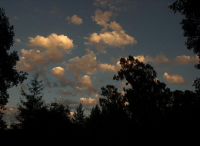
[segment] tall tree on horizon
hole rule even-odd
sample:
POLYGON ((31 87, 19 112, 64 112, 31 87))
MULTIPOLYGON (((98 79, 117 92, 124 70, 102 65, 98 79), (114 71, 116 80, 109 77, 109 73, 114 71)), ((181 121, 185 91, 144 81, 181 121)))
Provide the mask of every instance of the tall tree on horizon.
MULTIPOLYGON (((9 51, 11 47, 14 43, 14 39, 13 39, 15 35, 14 33, 14 29, 13 25, 10 25, 8 17, 5 14, 5 10, 2 8, 0 8, 0 121, 2 121, 3 111, 5 109, 5 105, 6 105, 8 101, 9 95, 7 92, 7 89, 12 88, 10 87, 16 86, 20 83, 22 83, 26 78, 27 73, 20 71, 18 72, 15 67, 18 60, 19 62, 19 56, 17 55, 17 51, 9 52, 9 51)), ((0 124, 0 128, 1 126, 5 127, 6 126, 1 124, 0 124)), ((5 123, 4 122, 0 122, 1 123, 5 123)))
POLYGON ((43 92, 44 87, 43 82, 38 79, 39 77, 37 73, 30 82, 30 84, 27 84, 29 93, 27 93, 22 89, 21 88, 21 93, 22 97, 20 101, 20 104, 17 105, 19 110, 17 116, 16 115, 17 120, 21 123, 23 129, 34 129, 40 127, 38 126, 40 123, 40 118, 43 118, 41 114, 41 113, 45 114, 47 110, 46 111, 47 107, 42 99, 43 95, 42 90, 43 92))
MULTIPOLYGON (((200 60, 200 16, 199 1, 195 0, 177 0, 168 7, 174 11, 174 13, 179 12, 183 15, 185 16, 180 23, 184 32, 183 36, 187 37, 187 41, 185 43, 187 47, 188 50, 193 50, 194 54, 196 54, 199 58, 200 60)), ((197 94, 198 93, 200 93, 200 78, 197 78, 194 82, 193 86, 195 86, 197 94)), ((196 63, 195 68, 200 69, 200 61, 199 59, 199 64, 197 64, 196 63)))

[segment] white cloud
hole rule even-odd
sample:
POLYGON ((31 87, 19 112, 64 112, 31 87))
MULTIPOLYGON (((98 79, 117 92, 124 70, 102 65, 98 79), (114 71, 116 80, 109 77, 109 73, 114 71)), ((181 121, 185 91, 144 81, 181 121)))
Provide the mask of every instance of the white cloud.
POLYGON ((39 65, 43 66, 49 64, 48 59, 44 53, 42 53, 38 50, 33 49, 29 50, 21 49, 22 57, 20 57, 20 62, 19 60, 16 66, 17 69, 25 71, 33 71, 37 70, 37 66, 39 65))
POLYGON ((163 77, 168 83, 175 84, 185 84, 186 83, 182 76, 178 75, 170 75, 166 72, 167 73, 164 73, 163 77))
POLYGON ((113 13, 110 11, 106 11, 104 12, 98 9, 95 11, 95 16, 92 16, 93 21, 96 21, 98 25, 101 25, 105 27, 109 24, 106 23, 109 22, 111 17, 113 16, 113 13))
POLYGON ((135 44, 138 42, 132 37, 127 34, 126 34, 124 30, 120 30, 122 31, 116 31, 100 33, 100 34, 95 33, 91 34, 89 38, 87 38, 89 42, 85 42, 86 45, 99 44, 107 45, 108 46, 113 47, 117 47, 121 48, 126 45, 135 44))
POLYGON ((34 38, 33 37, 29 37, 29 46, 36 47, 40 47, 45 49, 45 52, 44 52, 48 57, 49 59, 57 61, 60 61, 63 56, 63 53, 70 53, 74 46, 73 41, 73 40, 64 35, 58 35, 54 33, 52 33, 52 34, 45 38, 45 37, 38 35, 34 38))
POLYGON ((65 76, 65 72, 64 68, 60 67, 54 67, 51 71, 52 74, 57 77, 61 79, 63 79, 65 76))
POLYGON ((83 106, 93 106, 99 103, 98 102, 96 99, 82 97, 81 96, 80 100, 83 106))
POLYGON ((177 56, 173 62, 172 60, 172 63, 177 64, 185 64, 194 63, 198 63, 199 59, 198 56, 192 57, 184 55, 180 56, 177 56))
POLYGON ((101 10, 96 10, 95 12, 95 16, 92 16, 92 19, 99 25, 103 26, 103 28, 101 32, 99 33, 93 33, 88 37, 83 37, 88 41, 84 43, 86 44, 84 45, 95 45, 98 51, 102 53, 106 53, 105 48, 106 47, 113 47, 124 48, 124 46, 134 44, 138 43, 137 42, 134 37, 130 36, 131 35, 126 34, 125 30, 123 30, 122 26, 118 23, 114 21, 110 22, 110 18, 114 15, 113 12, 109 11, 102 12, 101 10), (111 31, 108 31, 108 29, 111 29, 111 31))
POLYGON ((71 80, 67 79, 65 76, 65 72, 64 68, 60 67, 54 67, 50 72, 50 73, 59 79, 61 85, 64 87, 68 85, 72 86, 73 82, 72 84, 71 80))
POLYGON ((90 75, 96 73, 98 65, 97 61, 96 60, 96 56, 93 51, 87 50, 87 54, 81 57, 82 58, 78 57, 78 56, 69 60, 69 63, 66 63, 67 67, 66 65, 67 70, 73 72, 76 78, 78 78, 80 76, 80 72, 88 72, 86 73, 90 75))
POLYGON ((77 25, 79 25, 83 23, 82 19, 76 15, 74 15, 71 17, 69 16, 65 19, 68 20, 68 23, 73 23, 77 25))
POLYGON ((60 62, 64 55, 64 53, 70 53, 74 46, 73 41, 66 36, 62 35, 58 35, 54 33, 53 33, 47 37, 39 36, 39 35, 34 38, 33 37, 29 37, 29 46, 34 47, 39 47, 44 48, 39 50, 37 49, 31 49, 29 50, 21 49, 22 57, 21 55, 20 60, 17 64, 17 68, 24 71, 33 71, 37 70, 38 65, 42 66, 43 68, 46 64, 47 65, 50 63, 60 62))

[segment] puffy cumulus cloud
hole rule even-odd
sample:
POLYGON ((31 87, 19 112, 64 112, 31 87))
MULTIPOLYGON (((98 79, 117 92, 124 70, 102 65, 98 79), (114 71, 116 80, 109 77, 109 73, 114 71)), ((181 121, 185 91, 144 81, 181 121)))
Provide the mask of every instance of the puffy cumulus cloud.
POLYGON ((43 66, 48 64, 49 63, 48 59, 44 53, 42 53, 38 50, 33 49, 29 50, 21 49, 22 57, 20 57, 20 62, 19 60, 16 66, 17 69, 25 71, 33 71, 37 70, 37 66, 39 65, 43 66))
POLYGON ((186 83, 182 76, 178 75, 170 75, 166 72, 167 73, 164 73, 163 77, 168 83, 175 84, 186 84, 186 83))
POLYGON ((98 22, 96 23, 105 27, 109 24, 106 23, 109 22, 111 17, 112 15, 113 17, 113 13, 110 11, 106 11, 104 12, 98 9, 95 11, 95 16, 92 16, 93 21, 94 21, 98 22))
POLYGON ((118 62, 114 65, 112 65, 105 63, 99 63, 99 67, 100 71, 104 72, 107 71, 116 73, 116 72, 120 70, 121 66, 119 61, 116 61, 118 62))
POLYGON ((36 47, 41 47, 45 49, 45 52, 44 52, 48 57, 50 59, 56 61, 60 61, 63 56, 63 52, 68 53, 70 53, 73 47, 74 47, 73 40, 64 35, 58 35, 54 33, 52 33, 52 34, 46 37, 45 37, 38 35, 34 38, 33 37, 29 37, 29 46, 36 47))
POLYGON ((123 30, 121 25, 118 23, 114 21, 109 24, 109 28, 115 31, 119 31, 123 30))
POLYGON ((93 106, 99 103, 98 102, 96 99, 82 97, 81 96, 80 100, 83 106, 93 106))
POLYGON ((57 77, 63 79, 65 76, 65 69, 61 67, 54 67, 51 71, 52 74, 57 77))
MULTIPOLYGON (((64 87, 68 85, 73 86, 73 82, 69 79, 68 80, 65 76, 65 69, 61 67, 53 67, 55 68, 51 69, 50 73, 59 79, 60 84, 64 87)), ((54 85, 57 86, 59 85, 54 85)))
POLYGON ((105 63, 103 64, 99 64, 99 66, 100 70, 105 71, 110 71, 115 72, 115 66, 114 65, 110 65, 110 64, 105 63))
POLYGON ((69 16, 65 19, 68 20, 68 23, 72 23, 78 25, 82 24, 83 22, 81 18, 76 15, 74 15, 71 17, 69 16))
POLYGON ((110 8, 111 10, 120 11, 129 9, 134 7, 135 5, 136 7, 136 1, 134 0, 94 0, 94 3, 92 3, 96 6, 107 8, 110 8))
POLYGON ((91 80, 90 76, 86 75, 85 75, 79 79, 81 84, 87 87, 91 88, 93 86, 91 80))
POLYGON ((100 34, 95 33, 91 34, 89 38, 85 38, 90 42, 85 42, 86 45, 99 44, 99 43, 105 45, 112 47, 117 47, 121 48, 126 45, 134 44, 138 43, 137 42, 133 37, 128 35, 129 34, 126 34, 124 30, 120 30, 122 31, 116 31, 100 33, 100 34))
POLYGON ((66 63, 66 66, 67 70, 68 70, 74 73, 74 74, 77 79, 80 75, 80 72, 84 71, 85 72, 90 75, 96 73, 98 65, 97 61, 96 60, 96 56, 93 51, 87 50, 87 54, 83 56, 80 58, 81 57, 76 57, 69 60, 69 63, 66 63))
POLYGON ((105 47, 106 48, 107 46, 111 47, 115 47, 124 48, 124 46, 134 44, 138 43, 137 42, 134 37, 130 36, 131 35, 126 34, 125 30, 123 30, 122 26, 118 23, 114 21, 110 22, 111 17, 115 15, 115 13, 108 11, 103 12, 99 9, 95 11, 95 16, 92 16, 92 19, 99 25, 103 26, 103 28, 100 33, 93 33, 88 37, 83 37, 88 41, 84 43, 86 44, 84 45, 95 45, 97 50, 102 53, 106 53, 105 47), (110 30, 112 31, 109 31, 110 30))
POLYGON ((175 58, 176 59, 172 61, 172 63, 177 64, 185 64, 194 63, 198 63, 199 59, 198 60, 198 56, 194 57, 187 56, 185 55, 181 55, 183 56, 178 56, 175 58))

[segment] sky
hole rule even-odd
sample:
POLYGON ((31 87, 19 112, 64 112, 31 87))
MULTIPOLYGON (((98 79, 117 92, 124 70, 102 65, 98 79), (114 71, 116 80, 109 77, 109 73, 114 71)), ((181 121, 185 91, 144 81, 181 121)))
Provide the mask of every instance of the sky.
POLYGON ((198 63, 198 59, 192 51, 187 50, 185 43, 186 39, 183 35, 183 31, 179 23, 183 19, 183 15, 174 12, 167 7, 175 1, 173 0, 77 0, 0 0, 0 6, 5 9, 6 16, 9 17, 10 24, 14 26, 15 38, 15 42, 11 49, 17 51, 20 59, 16 66, 17 70, 25 71, 29 74, 27 80, 22 84, 16 87, 9 89, 10 96, 6 113, 6 121, 12 121, 18 103, 20 102, 20 91, 22 87, 27 92, 27 84, 36 72, 40 74, 40 79, 44 81, 45 86, 43 99, 48 103, 58 100, 70 105, 72 111, 81 102, 88 113, 91 107, 98 103, 100 96, 101 87, 109 84, 114 85, 119 88, 119 92, 121 92, 125 81, 114 81, 113 77, 120 68, 119 60, 123 57, 133 56, 142 62, 147 63, 153 66, 157 73, 157 77, 160 81, 165 83, 172 91, 177 90, 195 90, 192 84, 198 75, 198 70, 193 67, 198 63))

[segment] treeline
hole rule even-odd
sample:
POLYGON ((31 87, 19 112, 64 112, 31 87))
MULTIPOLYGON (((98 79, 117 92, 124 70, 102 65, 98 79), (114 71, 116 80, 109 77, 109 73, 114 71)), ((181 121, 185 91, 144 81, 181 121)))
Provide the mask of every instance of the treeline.
POLYGON ((77 137, 81 139, 89 137, 95 139, 100 138, 107 141, 118 138, 121 139, 137 134, 138 137, 140 132, 144 134, 148 132, 156 131, 162 133, 167 131, 171 133, 172 131, 177 132, 195 129, 196 130, 200 130, 200 102, 199 89, 194 92, 188 90, 184 91, 177 90, 173 91, 166 87, 166 84, 161 82, 157 79, 156 73, 151 65, 140 62, 130 55, 129 57, 120 59, 121 68, 117 75, 114 76, 113 80, 126 80, 127 88, 123 88, 123 93, 119 92, 115 86, 109 85, 101 88, 101 94, 102 98, 99 99, 99 104, 93 107, 89 116, 85 117, 83 105, 81 104, 77 107, 72 118, 70 115, 69 105, 64 105, 59 102, 54 102, 48 105, 47 106, 42 98, 43 82, 38 80, 38 75, 35 75, 34 77, 28 85, 28 89, 29 93, 25 92, 22 88, 21 93, 22 97, 20 102, 18 105, 18 112, 16 116, 18 123, 13 123, 8 131, 15 132, 13 133, 19 132, 26 137, 28 133, 37 133, 37 136, 42 138, 47 137, 57 138, 62 136, 77 137))

